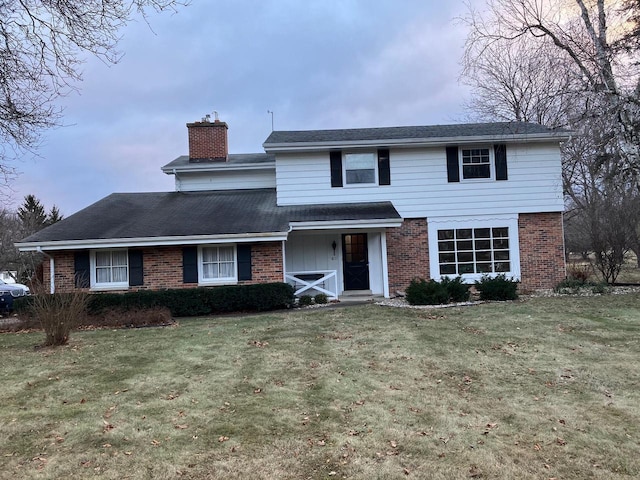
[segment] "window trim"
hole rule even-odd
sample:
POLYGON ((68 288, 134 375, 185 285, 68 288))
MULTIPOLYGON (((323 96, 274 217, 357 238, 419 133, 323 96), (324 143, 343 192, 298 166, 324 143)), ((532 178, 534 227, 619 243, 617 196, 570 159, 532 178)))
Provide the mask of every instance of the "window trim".
POLYGON ((130 272, 129 259, 129 253, 127 248, 115 248, 113 249, 94 249, 90 251, 90 289, 95 290, 114 290, 129 289, 129 276, 130 272), (105 253, 106 252, 112 253, 115 252, 125 252, 127 274, 126 272, 126 282, 97 282, 97 272, 96 253, 105 253))
POLYGON ((238 265, 237 244, 211 244, 209 245, 198 245, 198 258, 197 262, 198 276, 198 285, 221 285, 238 284, 238 265), (209 248, 233 248, 233 277, 227 277, 211 279, 204 278, 204 273, 203 250, 209 248))
POLYGON ((458 146, 458 151, 459 178, 461 183, 471 183, 495 181, 496 177, 495 164, 495 154, 493 145, 484 145, 480 144, 478 145, 468 145, 458 146), (473 178, 464 178, 463 150, 473 150, 475 149, 487 149, 489 153, 489 177, 473 178))
POLYGON ((344 180, 343 183, 343 188, 358 188, 375 186, 379 186, 378 155, 378 150, 372 151, 366 150, 368 151, 342 151, 342 175, 344 180), (367 183, 349 183, 347 177, 347 155, 361 155, 366 154, 371 155, 373 162, 374 178, 373 182, 367 183))
POLYGON ((507 227, 509 232, 509 243, 510 271, 505 272, 485 274, 477 273, 460 275, 465 283, 473 283, 484 275, 494 277, 502 273, 508 278, 512 278, 518 281, 521 279, 518 215, 495 215, 484 217, 479 216, 469 217, 452 217, 428 219, 428 236, 429 250, 430 278, 439 281, 445 277, 454 278, 459 275, 440 275, 440 268, 438 242, 438 231, 450 229, 465 229, 494 228, 507 227))

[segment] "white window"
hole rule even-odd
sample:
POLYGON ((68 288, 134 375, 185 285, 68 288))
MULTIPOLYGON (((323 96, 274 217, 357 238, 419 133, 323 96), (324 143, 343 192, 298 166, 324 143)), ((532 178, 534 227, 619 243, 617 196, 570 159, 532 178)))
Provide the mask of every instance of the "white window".
POLYGON ((493 149, 486 147, 476 147, 472 148, 460 148, 461 176, 465 180, 482 179, 489 179, 493 178, 492 167, 493 163, 492 159, 493 149))
POLYGON ((453 217, 438 219, 430 219, 428 231, 429 245, 430 277, 438 281, 444 276, 452 278, 459 276, 469 282, 477 281, 484 275, 494 276, 503 273, 509 278, 520 280, 518 226, 517 215, 496 215, 492 218, 472 217, 453 217))
POLYGON ((129 272, 128 259, 128 252, 125 248, 115 250, 96 250, 91 253, 91 288, 117 288, 128 287, 129 283, 128 270, 129 272))
POLYGON ((346 153, 344 157, 345 180, 347 185, 364 185, 377 184, 376 171, 377 159, 375 153, 346 153))
POLYGON ((440 275, 448 275, 455 276, 467 274, 482 274, 507 273, 511 271, 509 240, 509 227, 483 228, 456 228, 438 230, 438 262, 440 275))
POLYGON ((235 246, 222 245, 224 246, 204 246, 199 248, 199 283, 208 284, 233 283, 237 282, 237 259, 235 246))

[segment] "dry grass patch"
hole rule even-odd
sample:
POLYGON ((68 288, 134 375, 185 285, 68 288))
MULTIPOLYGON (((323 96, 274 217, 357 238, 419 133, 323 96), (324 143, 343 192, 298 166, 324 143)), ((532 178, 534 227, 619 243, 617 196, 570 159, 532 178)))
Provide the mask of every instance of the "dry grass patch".
POLYGON ((188 478, 192 479, 343 478, 414 478, 625 479, 640 476, 640 462, 636 453, 640 428, 640 368, 636 362, 640 351, 640 298, 639 294, 581 298, 538 298, 512 303, 494 303, 435 312, 370 306, 286 312, 242 317, 182 320, 180 325, 161 329, 76 332, 66 348, 34 350, 39 334, 8 334, 0 336, 0 381, 3 387, 0 397, 0 478, 188 478))

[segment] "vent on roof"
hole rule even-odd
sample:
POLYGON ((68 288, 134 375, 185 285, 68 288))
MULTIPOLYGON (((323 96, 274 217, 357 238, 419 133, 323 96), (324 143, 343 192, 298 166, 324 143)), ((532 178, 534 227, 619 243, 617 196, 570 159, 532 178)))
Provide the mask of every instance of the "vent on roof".
POLYGON ((212 161, 216 162, 227 161, 228 157, 228 124, 219 120, 216 112, 215 119, 212 123, 210 120, 210 115, 206 115, 202 120, 191 123, 187 123, 189 147, 189 162, 199 162, 212 161))

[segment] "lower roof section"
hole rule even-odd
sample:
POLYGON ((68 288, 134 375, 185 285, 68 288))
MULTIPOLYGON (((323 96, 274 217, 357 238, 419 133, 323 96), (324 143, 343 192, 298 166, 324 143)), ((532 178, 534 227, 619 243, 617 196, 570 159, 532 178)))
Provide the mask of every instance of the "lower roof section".
POLYGON ((293 228, 358 228, 398 226, 402 219, 390 202, 277 206, 275 188, 236 191, 136 193, 118 193, 110 195, 73 215, 24 239, 15 245, 22 251, 145 246, 284 240, 293 228))

